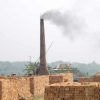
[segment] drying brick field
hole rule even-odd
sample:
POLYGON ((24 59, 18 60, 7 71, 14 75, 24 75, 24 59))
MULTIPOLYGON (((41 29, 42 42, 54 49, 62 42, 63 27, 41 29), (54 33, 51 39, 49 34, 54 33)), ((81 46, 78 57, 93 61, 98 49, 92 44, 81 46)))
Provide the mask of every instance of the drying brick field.
POLYGON ((69 72, 66 72, 68 73, 64 73, 55 75, 49 75, 35 76, 19 77, 15 76, 7 77, 0 77, 0 100, 100 100, 100 74, 97 74, 90 78, 79 78, 78 82, 73 82, 73 74, 69 72))
POLYGON ((14 76, 10 77, 0 77, 0 100, 24 100, 29 99, 27 98, 34 99, 32 98, 39 100, 37 99, 41 99, 44 97, 40 95, 44 95, 45 87, 46 86, 50 85, 51 84, 58 83, 66 81, 73 81, 73 74, 69 73, 63 73, 65 74, 52 75, 48 75, 36 76, 18 77, 14 76))

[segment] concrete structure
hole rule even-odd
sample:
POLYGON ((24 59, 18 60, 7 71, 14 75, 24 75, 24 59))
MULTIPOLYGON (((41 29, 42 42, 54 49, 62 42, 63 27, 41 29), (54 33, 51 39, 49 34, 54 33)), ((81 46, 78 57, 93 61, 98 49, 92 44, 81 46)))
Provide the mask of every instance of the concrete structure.
MULTIPOLYGON (((57 73, 58 73, 58 71, 62 68, 66 67, 67 66, 72 67, 70 63, 62 63, 64 64, 59 64, 53 68, 54 72, 57 73)), ((65 70, 66 70, 66 69, 65 68, 65 70)))
POLYGON ((42 19, 40 19, 40 62, 39 75, 48 75, 49 74, 48 69, 46 66, 46 57, 45 44, 45 38, 44 25, 44 20, 42 19))

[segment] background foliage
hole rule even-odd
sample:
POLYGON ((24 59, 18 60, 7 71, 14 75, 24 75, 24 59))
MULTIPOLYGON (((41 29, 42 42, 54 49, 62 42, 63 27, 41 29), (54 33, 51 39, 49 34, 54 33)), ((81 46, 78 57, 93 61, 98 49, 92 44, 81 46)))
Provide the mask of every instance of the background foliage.
MULTIPOLYGON (((25 65, 29 65, 29 62, 28 61, 18 62, 11 62, 5 61, 7 62, 0 61, 0 74, 9 75, 15 73, 13 74, 21 75, 25 75, 26 72, 27 74, 27 70, 24 69, 27 69, 28 66, 25 65)), ((73 70, 71 69, 68 70, 70 70, 74 71, 75 69, 76 67, 77 69, 77 70, 75 73, 77 73, 81 72, 79 73, 84 76, 90 76, 95 74, 99 72, 100 72, 100 64, 97 64, 94 60, 93 62, 88 64, 80 63, 77 62, 71 63, 72 67, 74 67, 73 70), (77 71, 78 71, 80 71, 78 72, 77 71)), ((48 63, 49 69, 50 73, 54 73, 55 72, 51 69, 56 66, 56 65, 61 63, 61 64, 66 62, 60 61, 55 61, 57 62, 48 63)), ((67 70, 68 68, 66 66, 67 70)), ((63 72, 63 69, 62 70, 63 72)))

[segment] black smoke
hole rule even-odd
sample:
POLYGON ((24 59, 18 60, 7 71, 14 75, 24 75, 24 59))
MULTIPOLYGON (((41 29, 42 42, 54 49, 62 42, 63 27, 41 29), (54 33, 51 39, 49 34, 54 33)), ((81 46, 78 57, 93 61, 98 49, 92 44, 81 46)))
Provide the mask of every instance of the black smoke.
POLYGON ((83 33, 83 29, 85 25, 83 19, 82 19, 76 14, 72 11, 68 11, 64 12, 63 13, 58 10, 52 10, 48 11, 44 13, 41 15, 41 19, 47 20, 59 27, 61 29, 63 34, 66 35, 71 39, 73 39, 77 36, 78 36, 83 33))

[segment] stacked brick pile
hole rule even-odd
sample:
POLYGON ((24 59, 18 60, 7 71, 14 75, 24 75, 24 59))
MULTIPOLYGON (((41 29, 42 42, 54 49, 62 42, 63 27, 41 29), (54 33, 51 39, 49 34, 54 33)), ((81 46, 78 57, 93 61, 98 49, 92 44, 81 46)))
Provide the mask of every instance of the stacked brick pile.
POLYGON ((89 85, 92 86, 90 85, 96 86, 100 86, 100 82, 81 82, 81 85, 89 85))
POLYGON ((0 100, 18 100, 18 91, 16 90, 16 86, 15 82, 11 81, 13 80, 5 79, 0 79, 0 100))
POLYGON ((44 94, 45 86, 49 85, 49 76, 33 76, 35 77, 31 77, 30 80, 30 89, 32 90, 30 90, 34 97, 35 96, 39 96, 44 94))
POLYGON ((51 86, 67 86, 65 85, 69 86, 73 86, 71 85, 76 86, 82 85, 80 84, 82 83, 74 82, 60 82, 62 83, 51 84, 53 85, 49 85, 46 87, 51 86))
POLYGON ((64 79, 64 82, 73 82, 73 74, 68 71, 63 74, 60 75, 63 75, 64 79))
POLYGON ((100 100, 100 87, 98 83, 96 83, 98 85, 95 85, 95 83, 91 83, 92 84, 86 83, 88 84, 83 83, 86 85, 82 85, 79 83, 74 82, 76 83, 72 83, 66 84, 68 83, 55 84, 48 86, 46 86, 45 91, 45 93, 44 100, 100 100))
POLYGON ((49 84, 51 84, 63 82, 73 82, 73 74, 69 72, 65 72, 67 73, 63 73, 55 75, 50 75, 49 78, 49 84))
POLYGON ((0 100, 18 100, 18 98, 27 98, 33 96, 39 96, 44 94, 45 86, 48 85, 49 85, 49 76, 40 76, 24 77, 17 77, 13 76, 15 77, 0 77, 0 100))
POLYGON ((16 83, 17 87, 16 88, 18 91, 18 96, 21 97, 27 98, 31 96, 32 94, 30 92, 30 77, 21 77, 17 79, 16 83))
POLYGON ((18 77, 14 76, 8 77, 0 77, 0 100, 18 100, 18 98, 25 98, 25 99, 32 96, 39 96, 44 94, 45 86, 50 85, 48 84, 59 83, 64 84, 61 82, 70 81, 72 80, 72 74, 68 73, 64 73, 64 74, 53 75, 47 76, 49 75, 44 76, 46 75, 42 76, 38 76, 24 77, 18 77))
POLYGON ((60 83, 60 82, 64 82, 64 78, 63 75, 50 75, 49 78, 49 84, 60 83))
POLYGON ((93 77, 89 78, 80 77, 78 78, 78 82, 100 82, 100 74, 95 74, 93 77))
POLYGON ((94 74, 93 81, 94 82, 100 82, 100 74, 96 74, 95 76, 94 74))
POLYGON ((30 87, 29 80, 28 80, 25 78, 10 77, 9 78, 5 77, 7 78, 2 77, 0 80, 0 92, 1 90, 0 94, 0 98, 1 96, 0 100, 18 100, 18 97, 22 97, 27 98, 31 96, 30 89, 30 87))
POLYGON ((93 78, 91 78, 79 77, 78 80, 78 82, 93 82, 93 78))

